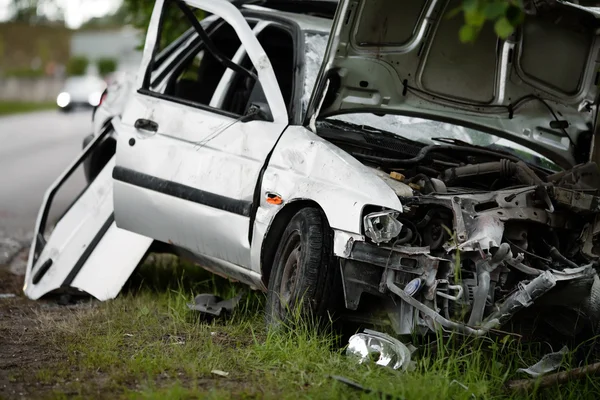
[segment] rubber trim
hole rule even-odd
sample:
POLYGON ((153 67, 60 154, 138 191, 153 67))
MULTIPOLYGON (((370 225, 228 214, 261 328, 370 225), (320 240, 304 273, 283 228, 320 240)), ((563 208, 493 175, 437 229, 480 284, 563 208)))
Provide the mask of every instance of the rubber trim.
POLYGON ((122 182, 160 193, 228 212, 246 217, 249 217, 253 202, 234 199, 198 189, 179 183, 162 179, 126 168, 116 166, 113 170, 113 179, 122 182))

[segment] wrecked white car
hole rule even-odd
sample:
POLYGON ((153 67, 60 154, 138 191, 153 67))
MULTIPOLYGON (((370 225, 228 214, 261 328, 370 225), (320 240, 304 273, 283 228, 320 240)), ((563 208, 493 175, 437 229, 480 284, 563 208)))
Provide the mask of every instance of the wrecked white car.
MULTIPOLYGON (((582 319, 596 327, 600 315, 597 242, 600 178, 593 142, 598 104, 598 19, 588 10, 555 1, 529 10, 524 23, 510 39, 498 40, 491 26, 484 27, 473 46, 458 42, 461 19, 445 17, 458 1, 340 0, 334 20, 259 6, 236 7, 225 0, 157 0, 139 72, 113 119, 94 123, 104 129, 91 138, 82 155, 51 189, 41 210, 26 277, 25 293, 33 299, 55 291, 80 290, 103 300, 116 296, 124 282, 155 241, 209 270, 268 292, 266 316, 270 323, 283 318, 300 297, 317 316, 335 311, 347 318, 380 325, 387 321, 397 334, 422 333, 440 328, 480 336, 531 312, 564 334, 580 329, 582 319), (49 200, 75 167, 116 139, 116 156, 104 153, 99 173, 56 226, 49 238, 44 237, 49 200), (162 26, 175 8, 192 29, 170 42, 162 26), (194 9, 201 9, 210 16, 199 22, 194 9)), ((95 117, 112 114, 101 107, 95 117)))

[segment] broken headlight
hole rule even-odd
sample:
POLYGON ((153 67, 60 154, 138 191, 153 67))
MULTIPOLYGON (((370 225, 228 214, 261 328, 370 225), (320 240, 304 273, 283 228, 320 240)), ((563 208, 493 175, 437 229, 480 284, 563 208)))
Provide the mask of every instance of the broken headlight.
POLYGON ((375 243, 385 243, 389 242, 400 234, 403 225, 396 219, 400 212, 392 210, 383 211, 370 213, 364 216, 363 220, 365 235, 375 243))

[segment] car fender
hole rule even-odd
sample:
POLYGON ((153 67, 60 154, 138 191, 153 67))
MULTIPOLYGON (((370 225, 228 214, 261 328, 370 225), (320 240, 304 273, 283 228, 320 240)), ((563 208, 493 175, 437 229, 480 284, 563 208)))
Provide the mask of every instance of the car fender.
POLYGON ((343 252, 345 244, 343 238, 362 238, 362 214, 365 206, 373 205, 395 210, 402 211, 402 205, 397 195, 382 179, 348 153, 301 126, 290 126, 282 135, 271 156, 262 178, 259 203, 256 213, 253 235, 252 252, 252 267, 255 272, 261 272, 261 250, 270 226, 276 216, 286 205, 298 201, 310 201, 316 203, 323 211, 334 234, 334 252, 340 256, 343 252), (281 204, 272 204, 266 201, 268 196, 278 196, 281 200, 281 204))

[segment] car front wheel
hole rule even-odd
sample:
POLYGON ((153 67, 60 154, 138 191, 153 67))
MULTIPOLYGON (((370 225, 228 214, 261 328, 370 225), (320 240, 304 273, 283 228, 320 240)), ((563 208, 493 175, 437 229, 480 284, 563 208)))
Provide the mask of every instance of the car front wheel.
POLYGON ((286 322, 293 322, 295 316, 300 311, 301 315, 311 317, 313 321, 326 320, 334 310, 337 291, 333 288, 336 271, 334 259, 332 255, 331 236, 327 220, 321 211, 315 208, 304 208, 296 213, 285 230, 281 238, 274 258, 271 275, 269 282, 266 310, 266 316, 267 324, 272 327, 277 327, 286 322))

